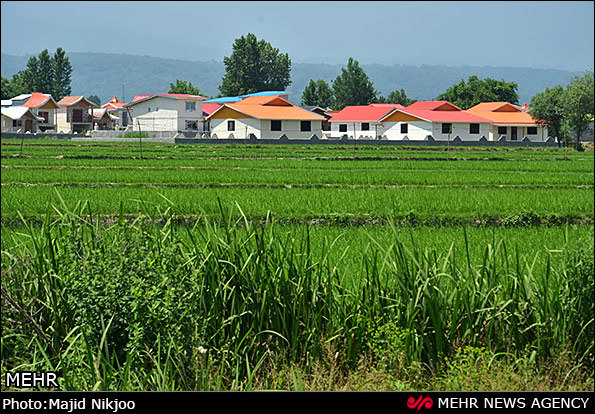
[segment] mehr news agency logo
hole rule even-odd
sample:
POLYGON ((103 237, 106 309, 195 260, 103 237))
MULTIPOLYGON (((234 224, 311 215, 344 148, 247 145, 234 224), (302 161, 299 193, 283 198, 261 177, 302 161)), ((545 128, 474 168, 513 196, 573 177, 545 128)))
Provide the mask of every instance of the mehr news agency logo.
POLYGON ((538 395, 514 397, 497 396, 483 397, 438 397, 436 406, 433 398, 421 395, 417 398, 412 396, 408 398, 406 404, 409 409, 419 411, 423 409, 439 408, 448 409, 523 409, 527 408, 532 409, 587 409, 590 398, 585 395, 557 396, 552 396, 551 393, 543 394, 539 393, 538 395))

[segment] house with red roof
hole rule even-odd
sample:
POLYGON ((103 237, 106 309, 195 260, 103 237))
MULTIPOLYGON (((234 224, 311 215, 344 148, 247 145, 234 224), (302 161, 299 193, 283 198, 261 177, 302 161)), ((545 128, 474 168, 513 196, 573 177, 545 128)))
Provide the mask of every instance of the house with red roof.
POLYGON ((288 138, 299 139, 309 139, 315 134, 320 138, 322 134, 322 124, 325 120, 325 117, 309 111, 293 104, 284 98, 284 94, 272 95, 257 93, 234 102, 226 102, 208 116, 207 120, 210 124, 212 137, 248 139, 252 133, 257 139, 278 139, 284 135, 288 138))
POLYGON ((403 108, 396 108, 379 120, 383 125, 383 136, 390 140, 426 140, 430 139, 444 141, 454 140, 471 141, 487 140, 491 126, 491 120, 464 111, 455 105, 447 101, 420 101, 403 108))
POLYGON ((529 109, 527 105, 519 106, 506 102, 482 102, 465 111, 465 112, 491 120, 491 126, 488 135, 488 141, 495 141, 503 140, 514 141, 518 141, 525 140, 542 142, 548 140, 548 128, 528 113, 529 109))
POLYGON ((377 139, 382 136, 384 127, 380 120, 396 109, 405 107, 399 104, 370 104, 366 106, 347 106, 340 111, 336 113, 329 119, 330 129, 328 135, 332 138, 340 138, 346 135, 351 138, 360 139, 377 139))
MULTIPOLYGON (((50 94, 45 94, 37 92, 29 94, 19 96, 26 99, 21 105, 26 108, 30 108, 35 116, 43 118, 44 119, 37 122, 37 129, 43 132, 50 130, 55 130, 57 126, 57 113, 59 106, 50 94)), ((13 98, 13 105, 15 103, 13 98)))
POLYGON ((93 129, 93 117, 89 110, 95 105, 82 96, 66 96, 58 102, 59 108, 57 114, 57 128, 58 132, 69 133, 75 132, 82 133, 93 129))
POLYGON ((136 95, 132 101, 123 107, 131 111, 133 127, 135 129, 140 125, 141 131, 192 132, 200 133, 208 130, 203 113, 203 102, 206 98, 201 96, 188 94, 157 93, 148 95, 136 95))

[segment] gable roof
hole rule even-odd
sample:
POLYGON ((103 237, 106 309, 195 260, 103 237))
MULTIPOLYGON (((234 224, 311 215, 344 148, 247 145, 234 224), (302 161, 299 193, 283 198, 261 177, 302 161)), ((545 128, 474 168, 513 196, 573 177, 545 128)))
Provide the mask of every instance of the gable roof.
POLYGON ((31 118, 39 120, 43 120, 44 118, 36 116, 29 107, 21 106, 11 107, 1 108, 1 114, 13 120, 20 120, 24 118, 31 118))
POLYGON ((109 110, 114 110, 122 107, 126 105, 126 103, 121 102, 115 95, 111 100, 101 106, 101 108, 105 108, 109 110))
POLYGON ((396 108, 404 108, 404 106, 397 104, 371 104, 366 106, 348 106, 332 116, 329 120, 329 122, 371 122, 378 121, 396 108))
MULTIPOLYGON (((34 108, 38 108, 42 107, 46 105, 53 108, 57 108, 60 106, 56 102, 51 95, 37 92, 33 92, 30 96, 28 100, 21 105, 24 107, 34 108)), ((13 98, 14 101, 18 98, 13 98)))
POLYGON ((485 102, 474 106, 466 111, 465 112, 485 118, 491 121, 495 125, 538 125, 538 120, 532 116, 520 107, 506 102, 485 102))
POLYGON ((83 96, 69 96, 62 98, 58 103, 58 105, 63 106, 71 106, 76 104, 80 102, 86 103, 89 106, 94 106, 95 104, 89 101, 83 96))
POLYGON ((170 99, 191 99, 195 100, 196 99, 204 101, 206 98, 202 96, 197 95, 185 94, 163 93, 156 93, 154 94, 136 95, 132 101, 124 106, 129 106, 158 97, 162 97, 170 99))
POLYGON ((246 116, 258 119, 273 120, 302 120, 321 121, 326 119, 324 117, 306 110, 297 106, 277 95, 253 95, 233 103, 225 103, 210 114, 208 118, 214 118, 216 114, 225 108, 229 108, 246 116))

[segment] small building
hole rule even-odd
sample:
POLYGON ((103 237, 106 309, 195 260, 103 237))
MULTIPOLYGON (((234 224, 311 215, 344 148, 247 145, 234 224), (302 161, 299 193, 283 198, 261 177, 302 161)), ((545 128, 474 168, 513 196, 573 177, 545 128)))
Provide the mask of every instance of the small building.
POLYGON ((109 130, 113 129, 118 118, 115 116, 110 114, 107 108, 90 108, 89 111, 93 118, 93 130, 109 130))
POLYGON ((231 138, 248 139, 252 133, 257 139, 279 139, 284 135, 290 139, 310 139, 315 133, 320 139, 322 132, 322 122, 326 121, 324 117, 296 106, 280 95, 272 95, 265 93, 260 94, 256 93, 235 102, 224 103, 206 118, 211 127, 211 136, 215 135, 219 138, 231 138))
POLYGON ((30 108, 36 116, 43 118, 44 119, 38 122, 38 130, 42 132, 56 130, 57 126, 57 113, 59 109, 59 106, 50 94, 46 94, 35 92, 34 93, 21 95, 12 99, 12 105, 15 106, 21 105, 24 107, 30 108))
POLYGON ((520 141, 527 138, 531 141, 538 141, 542 142, 548 140, 548 134, 547 127, 539 124, 537 120, 528 113, 529 109, 526 105, 519 106, 506 102, 484 102, 476 105, 465 112, 490 120, 492 124, 489 131, 488 140, 493 141, 503 140, 512 141, 520 141))
POLYGON ((384 127, 380 120, 390 113, 396 108, 405 108, 399 104, 370 104, 365 106, 347 106, 340 111, 332 115, 333 116, 329 119, 330 129, 329 137, 334 138, 340 138, 346 135, 355 139, 378 139, 383 135, 384 127))
POLYGON ((101 106, 102 109, 106 109, 110 115, 115 116, 114 122, 114 126, 119 129, 124 130, 128 126, 130 122, 130 118, 126 107, 124 107, 128 104, 121 102, 115 95, 111 100, 101 106))
POLYGON ((182 94, 157 93, 150 95, 136 95, 134 99, 123 107, 130 109, 132 115, 133 129, 140 125, 141 131, 160 131, 183 132, 192 132, 201 133, 209 130, 205 127, 202 102, 207 98, 198 95, 182 94))
POLYGON ((462 141, 478 141, 482 139, 487 140, 491 124, 489 120, 466 112, 448 101, 420 101, 403 108, 396 108, 380 120, 384 126, 383 133, 388 140, 425 140, 430 139, 438 141, 448 141, 460 139, 462 141))
POLYGON ((78 133, 82 133, 93 129, 93 117, 89 110, 95 105, 82 96, 66 96, 58 102, 59 107, 57 115, 57 128, 58 132, 67 133, 77 132, 78 133))
POLYGON ((1 108, 1 132, 27 132, 34 133, 38 131, 38 124, 46 119, 45 118, 36 116, 30 107, 19 106, 13 106, 9 107, 5 107, 1 108))

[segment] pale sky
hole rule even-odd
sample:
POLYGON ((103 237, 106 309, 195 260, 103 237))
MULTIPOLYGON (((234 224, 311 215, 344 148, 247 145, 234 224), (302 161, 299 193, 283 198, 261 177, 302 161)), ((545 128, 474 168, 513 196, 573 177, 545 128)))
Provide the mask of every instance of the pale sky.
POLYGON ((109 2, 1 1, 1 52, 18 55, 39 54, 44 48, 53 51, 60 46, 68 52, 92 52, 119 53, 191 60, 222 60, 224 56, 229 56, 235 39, 250 32, 267 41, 284 53, 288 53, 293 62, 345 64, 350 56, 365 64, 430 64, 548 68, 582 71, 594 67, 594 1, 462 2, 366 2, 225 2, 221 1, 197 2, 109 2))

